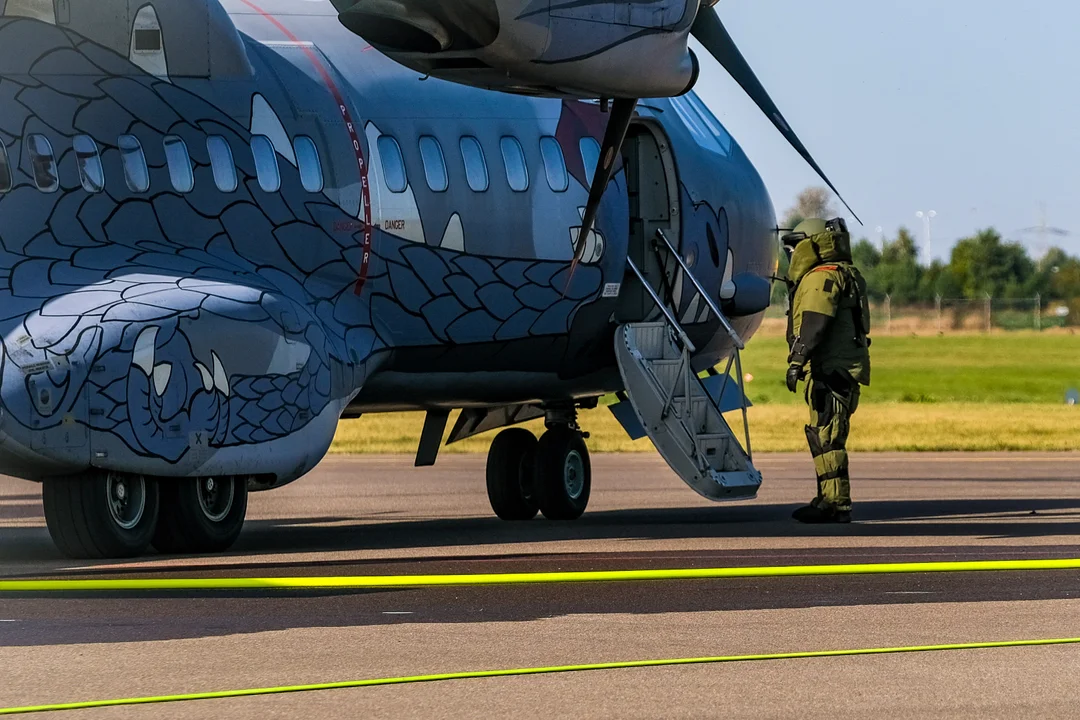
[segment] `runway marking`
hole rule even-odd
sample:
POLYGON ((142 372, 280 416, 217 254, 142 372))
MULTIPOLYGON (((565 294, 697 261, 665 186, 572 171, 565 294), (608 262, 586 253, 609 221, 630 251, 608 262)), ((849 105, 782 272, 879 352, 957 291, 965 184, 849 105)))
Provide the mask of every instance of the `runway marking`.
POLYGON ((602 582, 637 582, 641 581, 780 577, 1023 571, 1080 569, 1080 558, 1028 560, 884 563, 674 569, 660 570, 583 571, 569 572, 343 576, 321 576, 266 578, 205 578, 0 580, 0 593, 62 593, 85 592, 175 591, 354 589, 450 586, 481 586, 527 584, 602 582))
POLYGON ((407 615, 411 615, 415 613, 408 611, 383 611, 382 614, 387 615, 400 616, 407 615))
POLYGON ((648 660, 465 672, 372 679, 316 684, 245 689, 163 696, 154 696, 5 708, 0 708, 0 715, 10 715, 123 706, 130 706, 259 696, 456 680, 538 675, 621 669, 788 660, 931 652, 1047 646, 1080 644, 1080 638, 1047 639, 840 650, 648 660))

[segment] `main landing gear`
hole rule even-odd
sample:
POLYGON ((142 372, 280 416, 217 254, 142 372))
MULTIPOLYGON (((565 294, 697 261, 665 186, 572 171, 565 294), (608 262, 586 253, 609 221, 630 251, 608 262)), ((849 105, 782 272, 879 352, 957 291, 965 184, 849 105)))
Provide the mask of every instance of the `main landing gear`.
POLYGON ((65 555, 78 559, 128 558, 142 555, 152 546, 162 553, 198 554, 224 552, 235 542, 243 526, 247 508, 247 479, 242 477, 171 478, 163 479, 99 471, 73 477, 46 479, 43 486, 43 498, 47 525, 54 542, 65 555))
POLYGON ((575 520, 583 514, 589 501, 591 489, 591 465, 584 435, 577 426, 575 414, 572 408, 569 413, 548 413, 547 430, 538 441, 532 433, 520 428, 507 429, 497 435, 490 448, 487 464, 487 486, 490 503, 497 516, 506 521, 531 520, 539 511, 549 520, 575 520))

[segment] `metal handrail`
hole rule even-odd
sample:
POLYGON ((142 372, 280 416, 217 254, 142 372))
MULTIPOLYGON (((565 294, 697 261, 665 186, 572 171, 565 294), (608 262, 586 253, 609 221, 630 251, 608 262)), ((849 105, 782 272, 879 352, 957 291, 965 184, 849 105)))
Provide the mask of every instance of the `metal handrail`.
POLYGON ((728 334, 739 350, 745 349, 745 343, 729 322, 716 303, 696 277, 682 256, 673 246, 661 229, 657 229, 656 234, 663 242, 682 268, 685 274, 691 281, 708 306, 720 321, 728 334))
MULTIPOLYGON (((659 228, 657 234, 665 244, 696 288, 699 294, 720 321, 735 345, 735 351, 729 361, 726 374, 729 379, 732 360, 736 366, 737 382, 744 401, 741 408, 746 445, 745 449, 749 462, 753 462, 745 389, 745 385, 740 352, 745 348, 745 343, 728 321, 717 304, 709 295, 685 262, 659 228)), ((630 257, 627 257, 627 264, 640 281, 646 291, 663 314, 683 345, 684 349, 683 361, 689 363, 688 354, 696 353, 696 348, 679 322, 630 257)), ((688 419, 691 414, 691 394, 688 384, 684 391, 686 396, 688 419)), ((696 434, 691 434, 696 453, 701 454, 696 439, 696 434)), ((665 414, 669 408, 674 388, 665 404, 665 414)), ((689 372, 685 380, 689 383, 689 372)))
POLYGON ((696 347, 677 320, 674 315, 652 287, 647 281, 643 274, 630 257, 627 257, 626 260, 629 267, 638 278, 645 289, 655 303, 665 316, 671 326, 676 332, 680 340, 686 349, 691 353, 696 352, 696 347))

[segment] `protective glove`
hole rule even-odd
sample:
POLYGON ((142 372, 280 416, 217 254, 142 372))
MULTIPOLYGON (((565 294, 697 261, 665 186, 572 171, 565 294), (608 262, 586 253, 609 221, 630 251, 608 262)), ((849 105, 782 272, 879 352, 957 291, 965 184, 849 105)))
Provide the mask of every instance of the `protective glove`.
POLYGON ((797 392, 797 387, 799 380, 803 379, 804 375, 802 366, 797 364, 791 364, 788 369, 786 375, 786 385, 789 391, 793 393, 797 392))

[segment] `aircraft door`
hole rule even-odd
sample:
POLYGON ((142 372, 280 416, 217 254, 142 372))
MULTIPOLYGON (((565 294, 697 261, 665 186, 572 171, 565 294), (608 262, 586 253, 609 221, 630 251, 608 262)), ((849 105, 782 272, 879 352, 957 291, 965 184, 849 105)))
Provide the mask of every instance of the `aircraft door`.
MULTIPOLYGON (((630 226, 628 256, 642 272, 651 287, 670 305, 675 305, 681 292, 681 280, 676 261, 665 252, 657 252, 652 243, 659 229, 673 242, 679 243, 679 208, 676 176, 669 144, 659 129, 646 124, 631 125, 623 151, 623 155, 630 209, 630 226)), ((619 323, 650 321, 661 318, 661 311, 628 267, 616 317, 619 323)))

